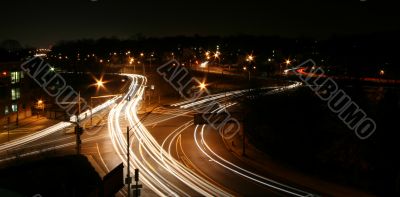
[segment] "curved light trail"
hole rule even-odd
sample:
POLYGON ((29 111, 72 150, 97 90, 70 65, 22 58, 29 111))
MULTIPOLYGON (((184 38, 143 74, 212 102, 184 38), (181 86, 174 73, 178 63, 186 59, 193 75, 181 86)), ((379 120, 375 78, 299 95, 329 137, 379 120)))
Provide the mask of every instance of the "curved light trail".
POLYGON ((126 75, 134 81, 129 89, 128 93, 121 102, 112 109, 109 115, 109 133, 114 147, 121 159, 126 163, 125 155, 127 143, 121 128, 120 118, 124 111, 125 117, 133 131, 136 143, 134 146, 137 154, 130 148, 132 168, 139 168, 142 172, 142 180, 145 185, 153 190, 157 195, 164 196, 168 195, 177 196, 190 196, 194 195, 213 196, 230 196, 232 195, 192 171, 169 155, 159 144, 142 124, 139 119, 136 113, 138 104, 143 95, 146 78, 138 75, 126 75), (160 172, 160 168, 164 169, 164 173, 160 172), (134 99, 127 101, 129 97, 134 99), (181 189, 182 185, 186 186, 181 189))

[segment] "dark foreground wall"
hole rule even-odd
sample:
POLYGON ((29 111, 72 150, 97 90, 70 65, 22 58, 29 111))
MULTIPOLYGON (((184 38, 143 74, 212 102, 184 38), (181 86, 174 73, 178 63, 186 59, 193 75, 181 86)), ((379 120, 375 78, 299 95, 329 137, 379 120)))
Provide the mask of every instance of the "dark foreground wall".
POLYGON ((90 164, 86 157, 75 155, 70 156, 56 157, 43 159, 38 161, 27 162, 22 164, 1 169, 0 172, 0 196, 8 196, 11 194, 6 190, 21 194, 23 196, 39 196, 57 196, 61 197, 66 196, 88 196, 98 188, 101 184, 101 179, 95 170, 90 164))

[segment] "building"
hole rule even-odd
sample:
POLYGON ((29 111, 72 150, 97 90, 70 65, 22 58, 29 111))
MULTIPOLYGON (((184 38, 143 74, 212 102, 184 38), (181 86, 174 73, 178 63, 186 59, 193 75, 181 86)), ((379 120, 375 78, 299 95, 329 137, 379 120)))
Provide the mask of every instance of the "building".
POLYGON ((29 79, 25 79, 24 72, 20 69, 21 62, 0 62, 0 124, 2 127, 1 129, 8 127, 6 126, 14 125, 18 126, 20 120, 32 116, 31 103, 33 102, 30 98, 30 92, 28 91, 29 87, 27 87, 29 79))

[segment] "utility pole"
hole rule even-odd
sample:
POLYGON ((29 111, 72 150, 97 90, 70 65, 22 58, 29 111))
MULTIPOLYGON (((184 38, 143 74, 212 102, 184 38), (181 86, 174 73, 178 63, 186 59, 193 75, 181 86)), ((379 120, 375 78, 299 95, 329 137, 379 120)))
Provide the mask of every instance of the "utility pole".
POLYGON ((138 184, 139 178, 139 169, 135 169, 135 184, 136 182, 135 186, 135 190, 134 188, 135 192, 135 197, 139 197, 141 192, 140 191, 142 190, 139 190, 143 187, 142 186, 141 184, 138 184))
MULTIPOLYGON (((131 195, 131 188, 132 178, 130 175, 130 137, 129 133, 130 129, 128 125, 127 127, 127 176, 126 174, 125 184, 127 184, 128 190, 128 197, 132 196, 131 195)), ((140 190, 142 187, 142 185, 138 184, 139 178, 139 169, 135 169, 135 182, 136 182, 134 190, 135 191, 134 195, 135 197, 139 197, 140 195, 140 190)))
POLYGON ((81 101, 80 90, 78 93, 78 102, 77 100, 78 106, 78 114, 76 116, 76 124, 75 128, 76 142, 76 146, 77 154, 79 155, 81 151, 81 144, 82 142, 80 137, 83 133, 83 129, 79 124, 79 116, 81 112, 81 107, 80 103, 81 101))
POLYGON ((130 147, 129 143, 130 145, 130 141, 129 137, 130 138, 129 132, 130 130, 128 125, 127 128, 127 175, 125 181, 126 185, 127 183, 128 191, 128 197, 132 196, 131 195, 131 186, 132 178, 130 176, 130 147))
POLYGON ((79 122, 76 122, 77 125, 75 127, 76 143, 76 148, 78 156, 79 155, 81 151, 81 144, 82 142, 80 137, 83 133, 83 128, 79 126, 79 122))
POLYGON ((143 67, 143 74, 146 75, 145 65, 144 60, 145 62, 144 58, 142 63, 143 67))
POLYGON ((78 114, 77 119, 79 119, 79 116, 81 112, 81 107, 80 103, 81 101, 80 90, 78 93, 78 114))

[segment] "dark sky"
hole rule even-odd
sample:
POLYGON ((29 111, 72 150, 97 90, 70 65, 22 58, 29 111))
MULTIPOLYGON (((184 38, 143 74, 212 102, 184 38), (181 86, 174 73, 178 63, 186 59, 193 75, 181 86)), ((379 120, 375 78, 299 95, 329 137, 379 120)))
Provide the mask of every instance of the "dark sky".
POLYGON ((241 34, 295 36, 310 36, 318 38, 324 38, 336 34, 366 33, 400 30, 400 15, 394 3, 353 0, 341 1, 321 0, 317 1, 287 0, 247 0, 243 1, 233 0, 203 0, 199 1, 187 0, 96 0, 47 0, 0 0, 0 40, 15 39, 26 45, 46 47, 60 40, 107 37, 115 36, 125 38, 141 33, 147 36, 197 35, 232 35, 241 34))

